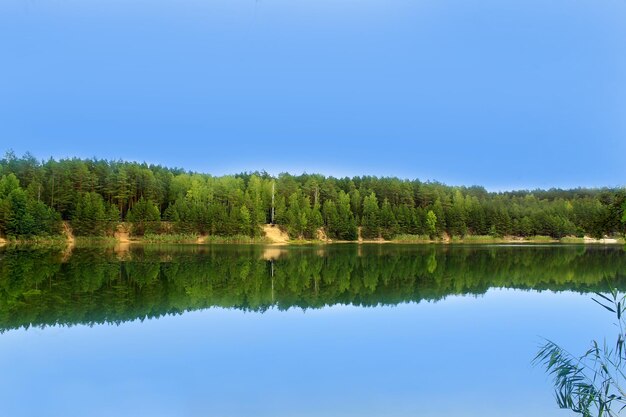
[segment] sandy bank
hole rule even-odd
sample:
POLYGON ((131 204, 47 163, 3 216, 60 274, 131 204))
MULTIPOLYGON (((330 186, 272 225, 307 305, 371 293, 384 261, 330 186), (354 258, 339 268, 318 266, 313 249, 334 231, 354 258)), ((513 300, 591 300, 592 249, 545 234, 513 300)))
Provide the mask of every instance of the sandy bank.
POLYGON ((281 230, 278 226, 274 225, 267 224, 263 226, 263 232, 265 233, 265 237, 273 244, 285 244, 289 243, 289 237, 287 233, 281 230))

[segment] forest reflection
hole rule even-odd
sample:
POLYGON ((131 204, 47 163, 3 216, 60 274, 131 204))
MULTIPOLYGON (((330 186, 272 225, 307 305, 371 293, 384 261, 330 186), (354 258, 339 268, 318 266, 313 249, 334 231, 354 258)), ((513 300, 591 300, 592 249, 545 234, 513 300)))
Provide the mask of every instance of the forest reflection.
POLYGON ((318 308, 337 304, 361 306, 393 305, 408 302, 435 301, 451 295, 479 295, 494 287, 522 289, 587 292, 606 290, 609 285, 626 290, 626 253, 621 247, 547 246, 458 246, 360 245, 339 245, 291 247, 284 248, 255 245, 176 246, 132 246, 124 251, 103 247, 76 248, 70 253, 52 250, 5 249, 0 254, 0 331, 33 326, 116 323, 212 307, 236 308, 248 311, 262 312, 269 308, 318 308))

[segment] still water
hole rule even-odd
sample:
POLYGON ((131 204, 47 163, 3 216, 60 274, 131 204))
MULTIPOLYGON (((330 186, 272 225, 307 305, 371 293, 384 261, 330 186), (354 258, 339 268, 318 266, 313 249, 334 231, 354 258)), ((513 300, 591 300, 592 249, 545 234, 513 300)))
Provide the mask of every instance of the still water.
POLYGON ((613 338, 612 316, 590 300, 590 294, 611 285, 626 290, 626 252, 620 247, 546 246, 453 246, 341 245, 276 248, 275 246, 133 246, 129 248, 76 248, 70 252, 4 249, 0 254, 0 416, 379 416, 572 416, 555 406, 550 381, 542 369, 530 365, 543 336, 581 354, 591 339, 613 338))

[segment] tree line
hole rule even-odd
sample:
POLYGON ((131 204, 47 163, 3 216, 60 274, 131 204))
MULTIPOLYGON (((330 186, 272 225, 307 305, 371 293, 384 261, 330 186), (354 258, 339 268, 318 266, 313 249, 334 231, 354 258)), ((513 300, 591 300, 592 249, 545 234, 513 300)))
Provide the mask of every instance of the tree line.
POLYGON ((76 158, 40 161, 30 154, 19 157, 9 151, 0 161, 0 235, 12 237, 51 236, 61 234, 61 220, 69 222, 75 235, 83 236, 104 236, 113 234, 119 222, 129 222, 133 234, 158 233, 187 233, 223 236, 244 235, 253 237, 262 235, 261 226, 272 221, 282 227, 294 238, 316 239, 320 229, 331 239, 356 240, 360 234, 364 239, 391 239, 399 235, 417 235, 439 238, 445 235, 462 237, 466 235, 519 236, 545 235, 556 238, 588 235, 594 237, 626 233, 626 189, 620 188, 526 190, 506 192, 490 192, 479 186, 465 187, 449 186, 436 182, 369 176, 337 178, 314 174, 293 175, 284 173, 275 177, 263 172, 216 176, 143 163, 76 158))

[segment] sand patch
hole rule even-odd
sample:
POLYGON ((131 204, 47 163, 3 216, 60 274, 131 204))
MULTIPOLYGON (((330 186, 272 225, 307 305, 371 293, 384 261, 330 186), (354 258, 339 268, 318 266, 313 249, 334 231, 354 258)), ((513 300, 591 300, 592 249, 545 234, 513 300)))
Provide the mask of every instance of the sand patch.
POLYGON ((263 226, 263 230, 267 239, 274 244, 285 244, 289 242, 289 237, 287 233, 281 230, 278 226, 274 225, 267 224, 263 226))
POLYGON ((610 244, 614 244, 618 243, 618 240, 613 238, 609 238, 607 237, 599 239, 592 238, 588 236, 584 236, 583 241, 584 239, 584 243, 588 244, 589 243, 610 244))
POLYGON ((317 240, 328 242, 330 241, 330 240, 326 234, 324 228, 319 228, 316 233, 316 236, 317 240))
POLYGON ((63 233, 66 237, 67 242, 70 247, 73 247, 75 243, 75 239, 73 235, 73 232, 70 226, 68 221, 63 221, 62 224, 62 229, 63 233))

